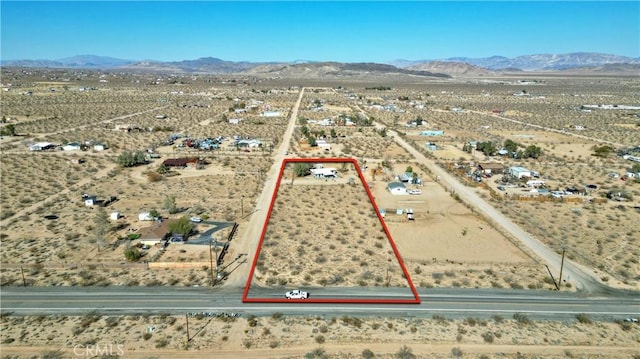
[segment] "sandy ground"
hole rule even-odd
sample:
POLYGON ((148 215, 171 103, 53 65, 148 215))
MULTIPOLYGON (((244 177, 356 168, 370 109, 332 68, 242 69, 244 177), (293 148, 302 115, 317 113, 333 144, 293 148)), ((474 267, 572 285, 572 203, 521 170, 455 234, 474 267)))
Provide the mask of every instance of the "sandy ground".
POLYGON ((243 318, 231 319, 191 317, 189 321, 189 340, 187 345, 186 317, 155 316, 100 317, 87 316, 83 317, 3 317, 0 323, 2 330, 2 355, 6 358, 31 358, 58 351, 65 353, 62 357, 95 357, 87 351, 102 350, 121 358, 146 358, 158 356, 165 358, 185 358, 210 356, 229 358, 300 358, 312 352, 325 353, 332 358, 358 358, 368 349, 378 357, 395 357, 403 346, 420 357, 449 358, 454 352, 469 358, 485 355, 490 358, 556 358, 569 357, 592 358, 629 358, 639 354, 637 343, 640 338, 640 326, 633 324, 563 322, 538 322, 531 324, 521 324, 510 318, 495 317, 489 321, 472 317, 451 321, 438 316, 431 319, 405 319, 338 317, 334 318, 272 316, 261 318, 243 318), (599 336, 590 335, 595 329, 599 336))

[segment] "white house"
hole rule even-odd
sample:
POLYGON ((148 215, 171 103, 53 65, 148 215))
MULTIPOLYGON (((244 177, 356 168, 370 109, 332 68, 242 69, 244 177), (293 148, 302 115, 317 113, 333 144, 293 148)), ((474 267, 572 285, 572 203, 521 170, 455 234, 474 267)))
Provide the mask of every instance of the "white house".
POLYGON ((262 144, 259 140, 255 139, 250 139, 252 140, 241 140, 237 141, 236 145, 239 147, 244 147, 255 148, 260 147, 263 145, 262 144))
POLYGON ((118 212, 111 212, 110 217, 111 220, 118 220, 120 217, 120 213, 118 212))
POLYGON ((95 144, 93 147, 94 150, 97 151, 103 151, 107 149, 108 147, 107 145, 103 144, 95 144))
POLYGON ((281 113, 278 111, 263 111, 261 115, 261 116, 266 117, 277 117, 281 116, 281 113))
POLYGON ((138 215, 138 220, 141 221, 151 221, 155 219, 150 215, 150 213, 149 212, 143 212, 138 215))
POLYGON ((387 188, 393 195, 404 195, 408 194, 406 187, 402 182, 392 182, 388 183, 387 188))
POLYGON ((327 141, 323 139, 320 139, 316 140, 316 143, 319 148, 329 149, 329 150, 331 149, 331 145, 330 144, 326 142, 327 141))
POLYGON ((54 144, 47 142, 37 142, 39 143, 32 144, 29 148, 30 151, 41 151, 54 148, 55 146, 54 144))
POLYGON ((97 202, 97 196, 85 196, 84 199, 85 206, 90 207, 94 206, 97 202))
POLYGON ((519 179, 525 177, 531 177, 532 175, 531 171, 522 167, 516 166, 514 167, 509 167, 509 169, 508 173, 512 176, 519 179))
POLYGON ((335 178, 337 175, 337 170, 334 168, 314 168, 310 170, 311 174, 318 178, 335 178))
POLYGON ((81 146, 80 144, 76 142, 71 142, 73 143, 69 143, 61 147, 65 151, 81 150, 81 146))

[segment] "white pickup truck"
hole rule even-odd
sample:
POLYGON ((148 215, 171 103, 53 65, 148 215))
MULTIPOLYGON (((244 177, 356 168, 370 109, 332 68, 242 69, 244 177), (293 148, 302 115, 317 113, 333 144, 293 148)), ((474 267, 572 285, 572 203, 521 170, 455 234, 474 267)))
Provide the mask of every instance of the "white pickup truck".
POLYGON ((290 299, 307 299, 309 296, 308 292, 303 291, 299 290, 292 290, 285 293, 285 298, 290 299))

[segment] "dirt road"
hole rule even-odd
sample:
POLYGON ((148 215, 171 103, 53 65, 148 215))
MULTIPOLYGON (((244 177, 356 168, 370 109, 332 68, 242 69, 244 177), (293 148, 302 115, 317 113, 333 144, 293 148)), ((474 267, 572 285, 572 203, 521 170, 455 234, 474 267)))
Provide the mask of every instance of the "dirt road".
MULTIPOLYGON (((456 193, 461 199, 465 203, 476 209, 479 213, 483 214, 488 221, 498 228, 502 228, 509 233, 544 262, 539 265, 547 264, 554 275, 560 273, 561 261, 561 256, 534 237, 526 232, 486 202, 471 188, 467 187, 459 182, 445 170, 426 157, 403 139, 394 131, 388 129, 388 132, 398 144, 404 148, 423 164, 436 176, 440 177, 440 183, 451 191, 456 193)), ((563 272, 563 279, 574 284, 579 291, 594 292, 607 287, 599 281, 598 275, 590 269, 565 258, 563 272)), ((374 124, 378 127, 385 127, 381 124, 374 124)))
POLYGON ((261 193, 256 200, 255 207, 255 211, 252 213, 247 222, 240 223, 239 237, 235 243, 238 247, 235 248, 236 253, 247 254, 246 259, 246 263, 238 268, 229 278, 224 284, 228 286, 243 286, 246 282, 255 251, 266 219, 268 207, 270 203, 275 187, 278 174, 287 149, 291 140, 295 126, 299 107, 304 94, 304 88, 301 88, 299 96, 291 111, 289 123, 282 140, 277 148, 276 147, 272 166, 266 175, 267 179, 261 193))
MULTIPOLYGON (((355 357, 367 349, 378 355, 386 357, 398 353, 403 344, 399 342, 395 343, 326 344, 320 345, 305 344, 269 349, 256 348, 246 349, 140 349, 130 350, 125 346, 121 347, 125 358, 143 358, 158 357, 185 358, 204 357, 227 358, 280 358, 303 357, 321 347, 323 352, 333 357, 355 357)), ((598 355, 610 358, 630 358, 636 350, 634 347, 616 346, 555 345, 542 346, 538 345, 473 344, 465 344, 453 343, 449 344, 431 343, 404 343, 410 348, 412 353, 421 357, 434 357, 443 358, 452 357, 452 348, 458 348, 460 353, 487 354, 534 355, 549 357, 569 357, 567 353, 577 356, 583 355, 588 356, 598 355)), ((52 351, 50 347, 43 346, 39 347, 8 346, 2 350, 5 355, 17 355, 21 357, 28 357, 52 351)), ((73 348, 66 348, 59 350, 63 353, 79 357, 78 353, 84 353, 87 347, 93 347, 80 345, 73 348)), ((105 351, 113 350, 115 354, 118 349, 114 344, 113 348, 105 347, 105 351)))

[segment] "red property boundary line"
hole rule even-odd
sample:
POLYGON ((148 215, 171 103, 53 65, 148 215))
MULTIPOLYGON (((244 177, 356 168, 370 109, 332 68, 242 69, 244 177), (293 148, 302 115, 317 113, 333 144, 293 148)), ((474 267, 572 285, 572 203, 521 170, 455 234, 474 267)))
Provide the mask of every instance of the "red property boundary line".
POLYGON ((282 163, 274 191, 262 231, 258 246, 256 250, 242 298, 243 303, 289 303, 293 302, 316 303, 337 303, 374 304, 420 304, 421 301, 418 293, 410 277, 406 267, 393 240, 386 224, 380 213, 377 205, 358 164, 356 159, 350 158, 285 158, 282 163), (323 298, 310 298, 305 300, 299 299, 273 298, 247 298, 248 294, 264 239, 275 201, 285 168, 288 163, 349 163, 353 164, 364 187, 372 205, 381 224, 405 277, 414 296, 413 299, 354 299, 345 298, 341 299, 323 298))

